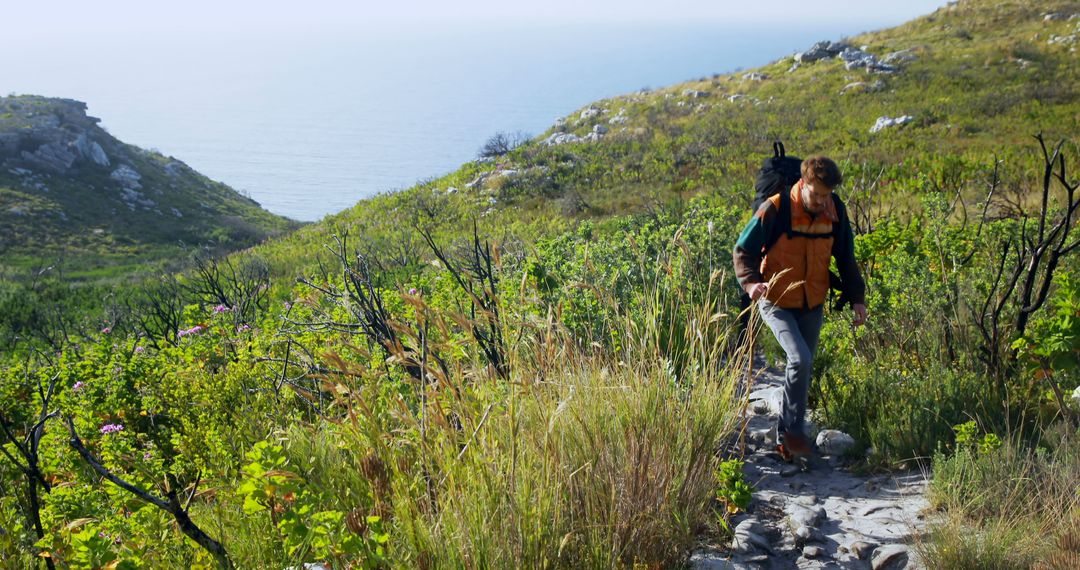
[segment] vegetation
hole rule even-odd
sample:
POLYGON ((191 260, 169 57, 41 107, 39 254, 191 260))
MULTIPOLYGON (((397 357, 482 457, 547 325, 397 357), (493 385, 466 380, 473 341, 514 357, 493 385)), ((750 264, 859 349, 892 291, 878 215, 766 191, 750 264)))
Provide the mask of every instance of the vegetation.
POLYGON ((835 311, 827 315, 812 402, 818 423, 853 434, 865 469, 890 469, 919 460, 933 466, 932 500, 945 521, 926 536, 922 552, 931 567, 1070 567, 1078 508, 1077 411, 1069 396, 1080 383, 1077 151, 1078 73, 1066 41, 1077 21, 1043 19, 1046 12, 1080 13, 1079 4, 967 1, 893 29, 850 38, 878 56, 909 48, 916 57, 895 74, 871 76, 832 60, 792 67, 789 59, 763 68, 764 82, 726 75, 596 103, 554 128, 582 138, 602 121, 610 130, 598 140, 543 145, 554 132, 401 192, 375 197, 337 215, 231 256, 193 255, 186 267, 166 268, 122 291, 72 284, 63 264, 0 287, 0 451, 0 553, 23 567, 284 567, 317 560, 338 567, 677 567, 696 544, 724 540, 730 514, 746 507, 748 490, 733 450, 751 346, 737 344, 737 291, 728 270, 735 236, 747 218, 753 169, 773 137, 782 136, 792 151, 829 153, 841 160, 847 181, 841 190, 857 228, 856 254, 867 278, 871 324, 856 331, 835 311), (915 123, 870 134, 877 116, 914 115, 915 123))

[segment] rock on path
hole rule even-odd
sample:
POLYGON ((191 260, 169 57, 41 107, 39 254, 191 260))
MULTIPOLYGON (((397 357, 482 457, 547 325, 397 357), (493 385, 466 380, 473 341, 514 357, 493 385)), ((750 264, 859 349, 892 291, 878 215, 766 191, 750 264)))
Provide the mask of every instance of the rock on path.
POLYGON ((840 458, 821 455, 812 459, 806 471, 782 462, 772 450, 772 427, 778 411, 783 380, 782 372, 763 368, 754 382, 746 415, 747 440, 745 473, 755 489, 749 512, 733 519, 734 538, 728 547, 699 549, 690 559, 693 570, 763 569, 847 569, 896 570, 922 567, 908 546, 924 525, 926 475, 915 471, 863 476, 846 471, 840 458))

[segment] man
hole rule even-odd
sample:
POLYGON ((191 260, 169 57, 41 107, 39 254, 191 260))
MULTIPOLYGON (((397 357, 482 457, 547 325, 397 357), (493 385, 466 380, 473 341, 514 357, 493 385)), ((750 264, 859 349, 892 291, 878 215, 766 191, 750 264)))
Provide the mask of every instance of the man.
POLYGON ((791 461, 794 456, 806 456, 812 452, 812 445, 805 434, 804 425, 813 358, 822 324, 824 303, 829 289, 830 258, 835 257, 846 297, 851 301, 854 314, 853 325, 860 326, 866 322, 865 285, 854 259, 854 237, 847 217, 831 192, 842 183, 842 176, 835 162, 823 156, 813 156, 803 161, 800 170, 801 178, 790 190, 790 230, 776 235, 782 196, 777 194, 764 202, 739 237, 733 255, 736 275, 745 292, 758 303, 762 319, 771 330, 786 354, 787 362, 782 408, 777 427, 777 450, 785 460, 791 461), (771 236, 775 243, 766 251, 771 236))

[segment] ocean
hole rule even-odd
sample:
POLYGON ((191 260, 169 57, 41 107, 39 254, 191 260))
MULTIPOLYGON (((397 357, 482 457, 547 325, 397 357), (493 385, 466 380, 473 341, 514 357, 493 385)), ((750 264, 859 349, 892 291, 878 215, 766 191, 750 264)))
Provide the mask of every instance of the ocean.
POLYGON ((123 141, 170 155, 250 196, 272 212, 307 222, 319 219, 378 193, 405 188, 422 179, 442 175, 475 157, 480 146, 497 131, 541 134, 558 118, 598 99, 764 64, 825 39, 835 39, 899 23, 869 19, 831 24, 750 26, 695 23, 646 25, 451 26, 433 30, 385 30, 353 35, 260 36, 256 33, 198 38, 143 38, 120 35, 78 42, 49 41, 0 62, 0 93, 28 93, 82 100, 110 133, 123 141))

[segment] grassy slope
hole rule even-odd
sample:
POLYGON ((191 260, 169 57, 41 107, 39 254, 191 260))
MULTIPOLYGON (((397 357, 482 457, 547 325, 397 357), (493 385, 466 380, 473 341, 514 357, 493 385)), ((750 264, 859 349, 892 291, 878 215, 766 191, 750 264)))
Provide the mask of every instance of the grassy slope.
MULTIPOLYGON (((111 160, 110 166, 99 166, 87 161, 77 162, 65 175, 36 169, 28 176, 10 168, 0 169, 0 232, 6 237, 0 245, 3 256, 0 270, 18 271, 63 257, 73 277, 120 275, 138 268, 141 262, 177 256, 179 243, 229 249, 249 246, 271 235, 277 235, 297 227, 296 223, 263 210, 257 203, 225 185, 208 179, 175 159, 120 142, 99 127, 80 125, 92 139, 101 142, 111 160), (129 206, 123 201, 120 187, 109 175, 122 163, 141 173, 141 195, 153 201, 153 207, 129 206)), ((21 113, 32 117, 51 114, 62 104, 47 98, 25 96, 7 99, 17 101, 21 113)), ((29 128, 22 115, 9 112, 0 118, 0 127, 7 131, 29 128)), ((60 128, 77 128, 63 123, 60 128)))
POLYGON ((258 250, 287 272, 342 229, 351 228, 376 248, 381 241, 400 248, 413 225, 456 234, 455 228, 474 220, 493 235, 529 238, 587 219, 642 211, 675 198, 716 191, 748 204, 753 173, 775 137, 782 137, 792 154, 826 153, 841 160, 848 176, 847 192, 863 191, 882 172, 877 188, 898 198, 917 190, 949 186, 948 164, 990 166, 996 156, 1012 166, 1017 182, 1027 176, 1034 145, 1031 135, 1043 131, 1051 141, 1080 134, 1080 72, 1072 44, 1049 44, 1050 37, 1076 33, 1080 20, 1044 21, 1045 12, 1080 13, 1080 3, 1067 1, 1030 2, 970 0, 893 28, 847 38, 876 56, 910 48, 917 57, 895 75, 845 69, 840 60, 824 60, 791 70, 792 57, 752 70, 769 74, 767 81, 744 80, 742 71, 600 101, 586 107, 602 109, 600 117, 579 121, 580 110, 531 143, 494 162, 468 162, 457 171, 395 194, 378 196, 258 250), (601 142, 546 147, 538 142, 558 130, 584 136, 598 123, 611 128, 601 142), (873 134, 868 131, 879 116, 913 115, 914 123, 873 134), (477 188, 464 187, 480 173, 516 169, 517 175, 491 177, 477 188), (881 90, 840 93, 847 84, 883 82, 881 90), (609 119, 621 113, 628 119, 623 124, 609 125, 609 119), (682 95, 688 89, 706 92, 705 98, 682 95), (732 102, 730 95, 746 96, 732 102))

